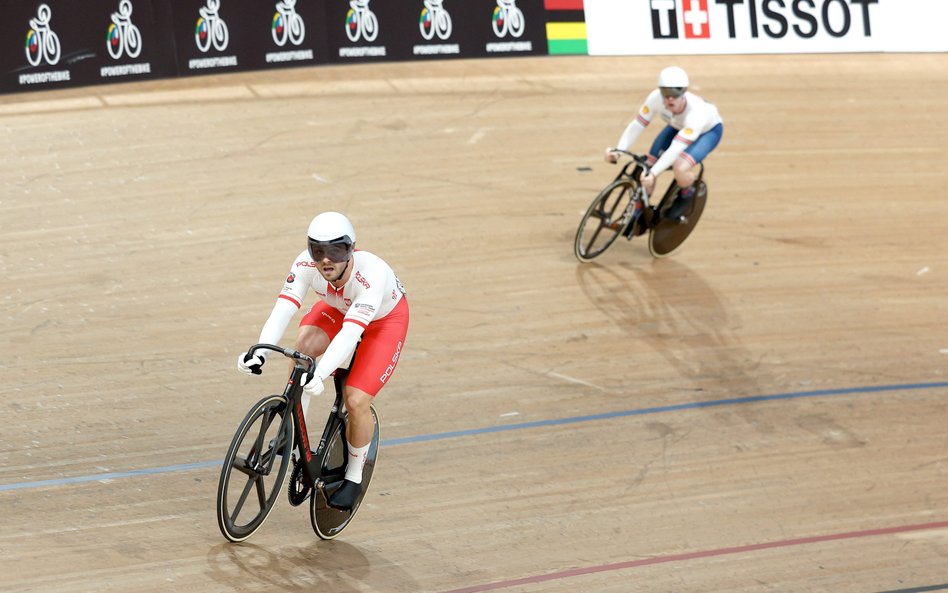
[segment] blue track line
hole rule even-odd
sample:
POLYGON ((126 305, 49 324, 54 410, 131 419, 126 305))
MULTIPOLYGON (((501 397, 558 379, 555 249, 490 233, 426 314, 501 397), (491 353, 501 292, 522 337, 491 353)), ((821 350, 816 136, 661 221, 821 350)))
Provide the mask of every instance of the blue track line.
MULTIPOLYGON (((742 397, 637 409, 590 415, 521 423, 382 440, 380 446, 393 446, 526 429, 588 422, 634 416, 723 406, 818 397, 827 397, 897 391, 936 389, 948 387, 948 382, 930 382, 924 383, 846 388, 742 397)), ((0 492, 127 478, 132 477, 219 467, 223 460, 215 460, 136 470, 27 482, 0 485, 0 492)))
POLYGON ((948 590, 948 583, 943 584, 904 589, 895 590, 880 592, 881 593, 924 593, 934 591, 948 590))

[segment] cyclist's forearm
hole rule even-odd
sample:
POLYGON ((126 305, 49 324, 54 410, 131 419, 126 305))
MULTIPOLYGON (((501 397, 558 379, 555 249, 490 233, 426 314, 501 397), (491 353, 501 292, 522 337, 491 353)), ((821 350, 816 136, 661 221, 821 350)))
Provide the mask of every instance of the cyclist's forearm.
POLYGON ((325 379, 331 375, 353 352, 364 330, 362 326, 353 322, 345 321, 338 334, 333 339, 317 365, 315 372, 318 377, 325 379))

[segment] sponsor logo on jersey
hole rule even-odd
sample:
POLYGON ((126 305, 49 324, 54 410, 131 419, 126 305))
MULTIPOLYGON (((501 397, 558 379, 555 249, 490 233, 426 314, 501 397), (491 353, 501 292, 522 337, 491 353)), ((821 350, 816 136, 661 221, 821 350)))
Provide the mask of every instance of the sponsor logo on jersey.
POLYGON ((357 303, 355 306, 356 312, 363 315, 367 317, 371 317, 375 311, 375 307, 369 304, 365 303, 357 303))
POLYGON ((286 281, 287 284, 290 284, 294 282, 296 278, 295 274, 291 273, 290 273, 287 278, 286 281))

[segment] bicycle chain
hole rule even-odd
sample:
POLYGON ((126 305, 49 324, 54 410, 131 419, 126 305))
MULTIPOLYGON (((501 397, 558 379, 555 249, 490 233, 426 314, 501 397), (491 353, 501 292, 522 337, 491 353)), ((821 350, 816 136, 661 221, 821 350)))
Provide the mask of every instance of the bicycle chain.
POLYGON ((303 483, 303 478, 302 473, 303 465, 297 459, 293 459, 293 468, 288 485, 288 500, 292 506, 298 506, 307 500, 312 491, 312 487, 303 483))

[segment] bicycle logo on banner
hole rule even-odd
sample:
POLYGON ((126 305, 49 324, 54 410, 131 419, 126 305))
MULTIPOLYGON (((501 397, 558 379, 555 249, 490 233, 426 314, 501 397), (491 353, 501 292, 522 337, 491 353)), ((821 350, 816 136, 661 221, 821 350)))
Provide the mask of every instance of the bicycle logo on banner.
POLYGON ((217 15, 222 0, 207 0, 207 6, 199 9, 200 16, 197 21, 195 31, 195 39, 198 49, 202 52, 207 52, 213 43, 215 49, 222 51, 227 47, 229 40, 229 33, 226 23, 217 15))
POLYGON ((141 34, 137 26, 132 23, 130 17, 133 9, 131 0, 121 0, 118 12, 111 14, 112 24, 109 25, 107 36, 107 46, 109 53, 114 60, 120 58, 124 51, 131 58, 137 58, 141 51, 141 34))
POLYGON ((31 29, 27 32, 25 48, 26 57, 32 66, 37 66, 44 60, 51 65, 55 65, 59 61, 61 48, 58 35, 50 29, 51 9, 46 3, 39 5, 36 18, 31 18, 29 22, 31 29))
POLYGON ((493 30, 498 39, 506 36, 508 32, 514 37, 517 38, 523 34, 525 26, 525 21, 523 13, 516 5, 516 0, 497 0, 497 5, 493 11, 492 24, 493 30))
POLYGON ((437 32, 439 39, 446 40, 451 36, 452 28, 452 21, 450 15, 442 6, 443 0, 424 0, 424 8, 422 9, 419 21, 419 26, 422 37, 427 40, 431 40, 437 32))
POLYGON ((349 0, 350 8, 346 17, 346 33, 349 39, 354 42, 363 37, 367 42, 371 42, 375 40, 378 34, 378 19, 368 6, 369 0, 349 0))
POLYGON ((288 40, 294 45, 300 45, 303 41, 305 37, 305 25, 303 19, 295 10, 296 0, 279 0, 275 7, 277 12, 274 14, 271 26, 271 31, 274 42, 279 46, 284 46, 288 40))

